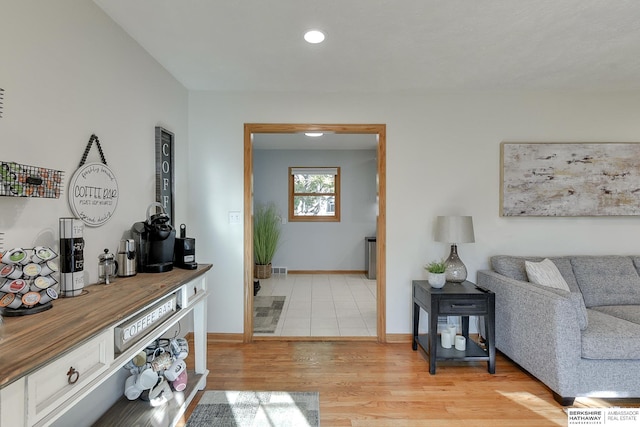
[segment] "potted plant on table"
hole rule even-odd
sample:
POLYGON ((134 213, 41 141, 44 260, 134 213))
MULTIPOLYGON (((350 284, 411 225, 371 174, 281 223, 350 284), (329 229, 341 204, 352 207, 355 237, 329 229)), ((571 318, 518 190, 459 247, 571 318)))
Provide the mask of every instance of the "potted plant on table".
POLYGON ((445 276, 446 268, 446 264, 444 260, 438 261, 433 261, 425 266, 428 273, 428 281, 431 286, 435 288, 442 288, 446 281, 446 274, 445 276))
POLYGON ((259 279, 270 278, 272 268, 271 263, 278 246, 281 233, 280 224, 281 219, 274 204, 269 204, 257 207, 254 216, 253 240, 254 246, 254 277, 259 279))

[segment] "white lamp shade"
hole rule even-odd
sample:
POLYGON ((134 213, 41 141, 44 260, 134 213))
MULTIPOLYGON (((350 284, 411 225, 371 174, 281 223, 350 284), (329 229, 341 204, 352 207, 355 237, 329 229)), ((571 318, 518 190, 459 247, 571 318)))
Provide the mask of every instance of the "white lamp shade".
POLYGON ((438 242, 451 243, 449 244, 467 243, 471 243, 475 242, 472 216, 438 216, 436 220, 434 240, 438 242))

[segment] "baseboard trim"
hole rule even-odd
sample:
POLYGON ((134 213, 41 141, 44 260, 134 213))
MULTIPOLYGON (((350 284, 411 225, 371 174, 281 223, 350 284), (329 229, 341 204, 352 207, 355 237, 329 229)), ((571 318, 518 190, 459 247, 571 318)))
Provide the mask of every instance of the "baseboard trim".
MULTIPOLYGON (((347 336, 343 337, 339 336, 269 336, 253 335, 253 341, 302 341, 311 342, 366 341, 377 341, 377 337, 367 336, 347 336)), ((230 343, 244 343, 244 336, 240 333, 207 333, 207 343, 223 342, 230 343)), ((413 339, 413 334, 386 334, 386 343, 391 344, 411 344, 413 339)), ((192 333, 188 333, 186 339, 192 339, 192 333)))
POLYGON ((333 274, 337 275, 342 274, 366 274, 366 270, 288 270, 288 274, 329 274, 333 275, 333 274))
POLYGON ((241 333, 207 333, 207 343, 215 342, 238 343, 244 343, 244 335, 241 333))
POLYGON ((413 339, 413 335, 411 334, 386 334, 386 342, 392 344, 407 344, 412 343, 413 339))

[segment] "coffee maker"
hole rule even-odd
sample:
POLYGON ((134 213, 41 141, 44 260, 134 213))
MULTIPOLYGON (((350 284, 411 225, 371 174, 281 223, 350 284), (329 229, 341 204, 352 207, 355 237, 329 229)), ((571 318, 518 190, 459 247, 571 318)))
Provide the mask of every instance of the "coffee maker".
POLYGON ((165 213, 161 204, 157 203, 152 203, 147 210, 147 221, 134 223, 132 227, 132 232, 136 246, 136 251, 138 255, 138 271, 153 273, 167 272, 173 270, 173 264, 175 240, 175 229, 170 223, 170 217, 165 213), (151 215, 150 210, 154 207, 159 207, 162 212, 151 215))

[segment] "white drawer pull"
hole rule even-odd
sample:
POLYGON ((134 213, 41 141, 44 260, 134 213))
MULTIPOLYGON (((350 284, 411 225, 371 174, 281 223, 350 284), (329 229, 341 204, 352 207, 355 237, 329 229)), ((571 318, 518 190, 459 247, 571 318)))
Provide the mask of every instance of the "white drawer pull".
POLYGON ((70 384, 74 384, 78 381, 80 374, 75 368, 71 367, 67 373, 68 379, 68 383, 70 384))

